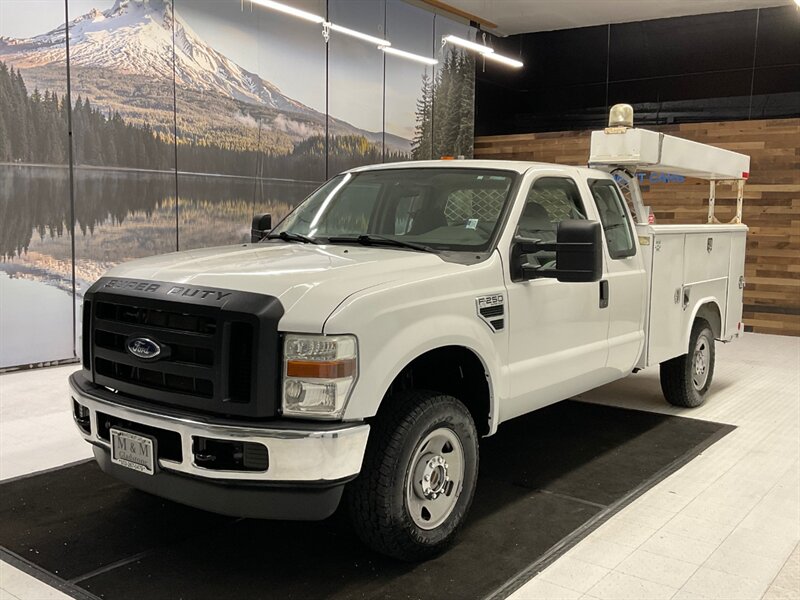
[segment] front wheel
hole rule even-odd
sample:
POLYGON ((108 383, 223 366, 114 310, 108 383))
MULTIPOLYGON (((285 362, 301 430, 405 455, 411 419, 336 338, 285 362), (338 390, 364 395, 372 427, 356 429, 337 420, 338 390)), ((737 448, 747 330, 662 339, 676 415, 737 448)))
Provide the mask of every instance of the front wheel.
POLYGON ((409 561, 425 560, 439 553, 451 543, 464 520, 471 504, 477 480, 479 451, 477 432, 471 415, 464 405, 453 397, 429 391, 414 391, 390 396, 373 424, 361 474, 348 486, 346 500, 351 520, 358 535, 371 548, 383 554, 409 561))
POLYGON ((714 335, 708 323, 704 320, 698 319, 694 324, 690 338, 688 353, 660 364, 660 379, 663 394, 670 404, 682 407, 698 407, 704 402, 712 381, 715 363, 715 354, 714 335))

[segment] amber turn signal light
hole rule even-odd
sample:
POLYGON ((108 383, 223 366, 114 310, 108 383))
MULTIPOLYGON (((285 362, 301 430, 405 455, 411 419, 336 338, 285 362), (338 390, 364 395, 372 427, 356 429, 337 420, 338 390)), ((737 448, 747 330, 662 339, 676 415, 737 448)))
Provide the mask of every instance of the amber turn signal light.
POLYGON ((286 373, 287 377, 300 378, 333 379, 345 378, 353 376, 356 371, 356 358, 331 361, 288 360, 286 364, 286 373))

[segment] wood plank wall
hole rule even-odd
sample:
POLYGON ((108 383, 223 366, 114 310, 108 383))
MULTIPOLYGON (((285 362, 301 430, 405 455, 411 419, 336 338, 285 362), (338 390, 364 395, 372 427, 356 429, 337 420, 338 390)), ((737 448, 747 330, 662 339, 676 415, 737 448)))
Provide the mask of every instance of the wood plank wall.
MULTIPOLYGON (((750 228, 747 247, 744 318, 746 329, 757 332, 800 336, 800 119, 777 119, 672 125, 651 128, 681 137, 745 153, 751 155, 751 177, 745 188, 743 220, 750 228)), ((477 137, 475 141, 475 157, 485 159, 510 159, 585 165, 588 157, 589 131, 477 137)), ((646 204, 652 206, 658 223, 704 223, 707 212, 708 183, 688 179, 684 182, 654 182, 646 180, 641 184, 646 204)), ((735 191, 719 185, 716 214, 720 220, 729 220, 735 212, 735 191)))

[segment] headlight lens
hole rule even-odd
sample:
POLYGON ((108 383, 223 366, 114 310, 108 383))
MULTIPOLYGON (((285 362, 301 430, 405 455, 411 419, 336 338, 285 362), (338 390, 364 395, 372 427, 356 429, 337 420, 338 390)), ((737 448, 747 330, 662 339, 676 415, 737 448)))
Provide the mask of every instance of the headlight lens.
POLYGON ((356 337, 349 335, 339 335, 333 336, 290 334, 285 337, 284 349, 283 411, 284 415, 336 419, 342 416, 349 394, 357 377, 357 346, 356 337))

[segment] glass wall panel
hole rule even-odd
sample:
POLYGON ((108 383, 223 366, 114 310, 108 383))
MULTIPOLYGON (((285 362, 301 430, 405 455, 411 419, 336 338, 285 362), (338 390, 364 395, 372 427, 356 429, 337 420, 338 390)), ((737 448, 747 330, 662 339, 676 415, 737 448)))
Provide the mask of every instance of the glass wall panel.
MULTIPOLYGON (((253 212, 270 212, 277 222, 297 203, 325 179, 325 45, 321 26, 241 0, 176 0, 176 72, 178 143, 180 249, 184 249, 248 241, 253 212)), ((324 17, 325 0, 292 1, 293 6, 324 17)))
POLYGON ((176 247, 173 63, 173 7, 170 0, 115 2, 111 0, 70 0, 70 84, 73 103, 74 189, 76 224, 76 266, 81 290, 110 267, 134 258, 174 251, 176 247))
POLYGON ((433 98, 433 156, 437 158, 443 156, 463 156, 470 159, 473 155, 474 139, 475 56, 474 52, 450 44, 442 45, 442 38, 448 35, 454 35, 473 41, 484 42, 476 39, 476 29, 437 14, 435 18, 435 43, 439 49, 438 56, 439 63, 435 68, 433 98))
MULTIPOLYGON (((328 175, 332 176, 354 166, 383 162, 383 125, 384 53, 378 50, 376 44, 332 31, 328 48, 329 147, 328 160, 328 175)), ((360 0, 328 0, 329 19, 333 22, 378 38, 385 38, 385 2, 381 0, 366 1, 360 0)), ((393 150, 397 149, 397 142, 391 137, 387 140, 387 149, 393 150)))
MULTIPOLYGON (((387 160, 432 159, 432 122, 434 67, 399 56, 386 54, 385 100, 385 129, 387 138, 394 142, 395 146, 387 145, 387 160)), ((387 0, 387 33, 395 48, 433 59, 438 55, 439 46, 434 38, 434 16, 431 12, 399 0, 387 0)))
POLYGON ((66 48, 63 30, 65 7, 63 0, 1 0, 0 5, 0 257, 0 368, 73 358, 73 292, 68 155, 66 48))

